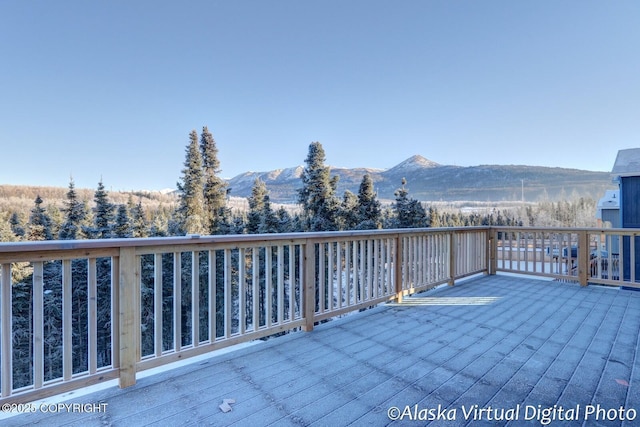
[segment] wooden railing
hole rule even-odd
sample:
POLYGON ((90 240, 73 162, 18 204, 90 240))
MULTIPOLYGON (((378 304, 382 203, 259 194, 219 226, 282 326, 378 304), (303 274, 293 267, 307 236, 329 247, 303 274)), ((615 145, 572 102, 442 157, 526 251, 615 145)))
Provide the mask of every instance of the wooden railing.
POLYGON ((220 236, 195 236, 163 238, 33 242, 0 244, 0 403, 23 402, 117 378, 121 387, 134 385, 137 372, 232 345, 300 329, 311 332, 315 323, 444 284, 472 274, 506 271, 609 284, 635 284, 635 268, 626 281, 624 274, 615 275, 614 263, 621 273, 631 261, 600 251, 591 260, 585 257, 592 247, 617 244, 635 259, 635 235, 632 231, 470 227, 454 228, 220 236), (563 249, 577 247, 575 260, 570 249, 565 261, 563 249))
POLYGON ((575 281, 584 286, 588 283, 635 288, 640 288, 640 229, 593 229, 563 228, 539 228, 523 227, 519 228, 491 227, 492 256, 490 270, 549 277, 569 281, 575 281))

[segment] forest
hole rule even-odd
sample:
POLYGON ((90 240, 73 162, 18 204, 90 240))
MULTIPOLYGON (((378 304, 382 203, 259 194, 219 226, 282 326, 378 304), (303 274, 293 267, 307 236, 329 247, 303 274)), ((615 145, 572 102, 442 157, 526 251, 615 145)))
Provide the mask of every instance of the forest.
MULTIPOLYGON (((200 135, 193 129, 189 135, 182 172, 177 187, 177 195, 157 198, 145 193, 130 193, 126 200, 112 198, 101 181, 92 193, 77 191, 71 179, 62 205, 46 202, 46 194, 36 194, 28 208, 22 203, 0 203, 0 242, 59 240, 161 237, 191 234, 253 234, 321 231, 493 225, 520 226, 595 226, 595 200, 580 198, 565 201, 515 205, 506 211, 485 206, 464 212, 452 206, 440 206, 412 198, 405 180, 398 183, 394 202, 384 206, 378 199, 370 176, 364 174, 357 194, 346 190, 341 196, 336 193, 337 181, 325 164, 325 151, 319 142, 310 143, 298 192, 298 203, 296 207, 273 206, 265 183, 256 179, 245 209, 232 206, 226 181, 220 177, 220 164, 215 140, 205 125, 200 135)), ((88 368, 88 273, 91 268, 97 276, 97 313, 98 367, 111 365, 111 258, 98 258, 93 266, 88 260, 48 261, 42 263, 44 309, 45 382, 62 376, 63 275, 72 275, 73 373, 85 372, 88 368)), ((163 351, 176 347, 172 321, 175 309, 173 291, 174 276, 178 266, 182 284, 180 297, 182 342, 178 345, 188 345, 192 321, 189 317, 191 300, 190 278, 194 261, 205 272, 209 262, 221 263, 216 269, 217 274, 224 274, 222 252, 208 259, 204 253, 181 253, 177 259, 171 254, 162 255, 163 313, 153 313, 153 256, 142 256, 142 355, 154 354, 153 319, 157 314, 163 317, 163 351)), ((11 266, 13 315, 13 387, 17 389, 33 385, 33 300, 34 264, 14 262, 11 266)), ((204 306, 200 308, 200 336, 208 336, 209 315, 215 315, 216 332, 222 330, 222 310, 209 314, 204 306)), ((255 259, 262 269, 261 277, 278 274, 275 270, 266 271, 268 253, 262 250, 255 259)), ((290 290, 298 289, 298 272, 286 270, 283 274, 290 290)), ((216 288, 216 306, 221 308, 224 298, 224 287, 216 288)), ((265 323, 267 314, 279 312, 260 306, 260 322, 265 323)), ((199 291, 202 302, 208 299, 208 285, 203 281, 199 291)), ((282 302, 297 301, 298 296, 283 295, 282 302)), ((266 292, 264 281, 260 285, 260 293, 266 292)), ((6 201, 15 195, 3 194, 6 201)), ((233 283, 234 291, 237 298, 237 283, 233 283)), ((297 254, 284 253, 286 259, 297 254)), ((232 257, 242 256, 237 250, 232 257)))

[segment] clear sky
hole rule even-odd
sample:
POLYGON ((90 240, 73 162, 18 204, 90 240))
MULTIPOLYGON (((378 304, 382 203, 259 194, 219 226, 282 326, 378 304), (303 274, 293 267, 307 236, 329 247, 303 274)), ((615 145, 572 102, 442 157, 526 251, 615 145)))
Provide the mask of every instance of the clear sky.
POLYGON ((0 0, 0 184, 67 186, 72 174, 77 187, 95 188, 100 179, 111 190, 174 188, 181 174, 189 131, 208 126, 217 143, 223 178, 249 171, 261 171, 303 165, 311 141, 321 141, 327 155, 327 164, 335 166, 389 168, 417 153, 439 163, 466 166, 485 164, 525 164, 611 171, 618 149, 640 147, 640 1, 450 0, 383 1, 373 0, 137 1, 0 0))

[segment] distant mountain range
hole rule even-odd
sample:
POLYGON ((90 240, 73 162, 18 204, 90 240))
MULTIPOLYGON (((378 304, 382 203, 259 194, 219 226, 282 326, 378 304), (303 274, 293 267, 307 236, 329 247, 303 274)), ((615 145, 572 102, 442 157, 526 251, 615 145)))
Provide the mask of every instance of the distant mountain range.
MULTIPOLYGON (((365 173, 371 174, 379 200, 393 200, 395 191, 401 187, 403 177, 407 182, 406 187, 411 197, 423 201, 510 201, 521 200, 523 196, 526 201, 538 201, 544 199, 559 200, 574 196, 589 197, 597 200, 603 195, 605 190, 615 188, 610 173, 554 167, 514 165, 485 165, 465 167, 439 164, 419 155, 415 155, 393 167, 385 170, 366 168, 355 168, 351 169, 330 167, 331 175, 339 176, 338 194, 341 198, 345 190, 349 190, 357 194, 359 186, 365 173)), ((301 178, 303 166, 264 172, 246 172, 229 180, 230 194, 237 197, 249 197, 255 180, 259 178, 265 182, 270 195, 271 201, 279 203, 296 203, 297 189, 302 187, 301 178)))

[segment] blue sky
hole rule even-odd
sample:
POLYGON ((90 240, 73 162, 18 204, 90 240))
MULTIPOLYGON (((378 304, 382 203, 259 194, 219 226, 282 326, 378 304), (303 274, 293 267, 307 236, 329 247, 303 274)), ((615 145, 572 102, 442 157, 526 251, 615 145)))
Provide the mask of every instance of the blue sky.
POLYGON ((119 190, 172 188, 181 175, 189 132, 207 125, 217 141, 223 177, 231 177, 246 171, 263 171, 303 164, 311 141, 322 142, 330 166, 389 168, 416 153, 445 165, 524 164, 611 171, 618 149, 640 147, 640 1, 625 1, 448 1, 323 0, 319 1, 61 1, 0 0, 0 145, 2 156, 0 184, 67 186, 72 174, 77 187, 95 188, 101 178, 108 189, 119 190))

